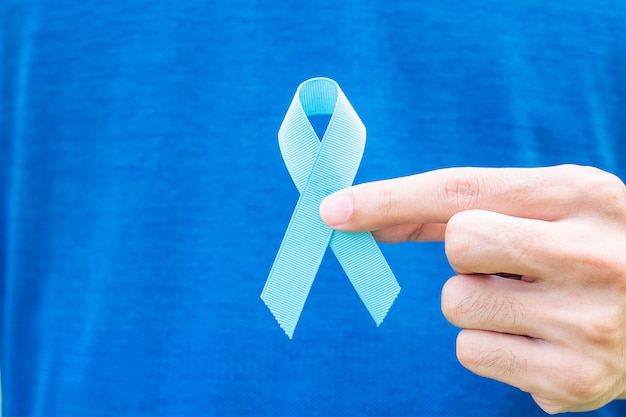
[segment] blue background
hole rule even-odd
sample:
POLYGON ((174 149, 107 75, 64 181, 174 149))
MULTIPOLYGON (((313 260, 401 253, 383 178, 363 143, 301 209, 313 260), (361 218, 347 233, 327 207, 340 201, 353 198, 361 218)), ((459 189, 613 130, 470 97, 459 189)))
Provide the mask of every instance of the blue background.
MULTIPOLYGON (((4 416, 218 415, 493 416, 544 416, 527 393, 468 373, 456 361, 454 349, 457 330, 446 322, 439 310, 440 287, 451 274, 440 243, 381 246, 403 289, 382 326, 377 329, 331 252, 325 256, 292 342, 283 333, 259 297, 298 196, 279 153, 276 132, 299 82, 318 75, 337 80, 368 129, 368 141, 356 183, 399 176, 450 166, 535 166, 565 163, 592 164, 626 178, 626 25, 626 4, 614 1, 413 1, 379 2, 141 1, 7 0, 0 7, 0 170, 1 356, 4 416)), ((622 402, 588 415, 618 416, 626 411, 622 402)))

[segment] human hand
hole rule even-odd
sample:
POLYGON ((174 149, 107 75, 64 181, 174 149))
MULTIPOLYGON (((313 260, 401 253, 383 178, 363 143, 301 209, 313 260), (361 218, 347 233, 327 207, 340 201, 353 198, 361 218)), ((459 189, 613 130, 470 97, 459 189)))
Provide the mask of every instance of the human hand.
POLYGON ((538 405, 548 413, 596 409, 617 398, 626 398, 626 187, 617 177, 594 168, 569 165, 534 169, 498 169, 454 168, 354 186, 327 197, 320 206, 320 215, 329 226, 342 231, 371 231, 378 240, 388 242, 444 240, 447 258, 457 275, 447 281, 442 291, 442 311, 451 323, 463 329, 457 337, 457 357, 464 366, 477 374, 515 386, 531 394, 538 405))

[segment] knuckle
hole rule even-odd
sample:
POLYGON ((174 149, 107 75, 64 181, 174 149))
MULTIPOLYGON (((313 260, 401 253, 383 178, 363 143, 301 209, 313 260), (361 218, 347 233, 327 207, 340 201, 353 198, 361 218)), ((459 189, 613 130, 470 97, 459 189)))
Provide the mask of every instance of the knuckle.
POLYGON ((621 259, 621 255, 614 252, 603 247, 597 247, 589 248, 581 247, 575 254, 575 259, 577 259, 581 267, 581 272, 584 272, 590 281, 589 284, 595 284, 596 286, 600 283, 606 288, 610 288, 614 290, 616 295, 620 295, 626 298, 626 259, 621 259))
POLYGON ((470 290, 467 285, 462 285, 461 280, 466 278, 457 277, 449 279, 442 291, 442 312, 449 322, 460 327, 469 322, 472 327, 488 329, 495 323, 504 324, 513 329, 518 327, 523 323, 526 313, 524 307, 511 296, 493 291, 480 291, 470 290))
POLYGON ((468 336, 468 332, 462 330, 458 335, 456 341, 456 353, 458 361, 466 368, 472 370, 475 368, 479 361, 476 352, 473 348, 468 336))
POLYGON ((582 406, 586 404, 599 403, 605 403, 604 399, 609 391, 607 375, 603 367, 589 362, 578 364, 575 374, 563 379, 562 383, 567 395, 567 403, 574 405, 582 406))
POLYGON ((594 311, 589 315, 585 325, 581 326, 587 340, 591 341, 592 343, 605 349, 612 349, 617 348, 621 345, 622 341, 626 339, 626 314, 621 306, 617 305, 610 305, 606 304, 601 312, 597 312, 597 306, 594 311))
POLYGON ((460 306, 463 302, 459 302, 458 297, 459 294, 457 280, 456 278, 451 278, 445 283, 441 293, 441 307, 443 315, 448 321, 454 325, 459 325, 462 312, 460 306))
POLYGON ((473 348, 471 343, 465 335, 467 332, 460 332, 457 338, 457 359, 466 368, 480 375, 488 375, 493 378, 498 379, 507 379, 513 376, 523 375, 527 373, 527 362, 524 358, 517 356, 513 350, 506 348, 501 348, 486 350, 481 350, 473 348))
POLYGON ((594 204, 594 209, 600 208, 605 212, 610 215, 626 217, 626 187, 621 179, 615 175, 599 169, 591 167, 580 167, 583 171, 581 176, 582 184, 580 188, 581 197, 583 201, 587 201, 594 204))
POLYGON ((394 217, 395 206, 395 202, 394 195, 392 188, 386 183, 382 183, 382 186, 379 191, 378 201, 379 203, 379 208, 381 216, 387 219, 394 217))
POLYGON ((446 255, 451 266, 456 271, 462 271, 467 269, 467 264, 471 261, 471 257, 475 231, 471 226, 473 223, 471 219, 471 212, 465 211, 456 214, 450 218, 446 227, 444 247, 446 255))
POLYGON ((605 248, 594 248, 594 249, 585 260, 595 273, 594 276, 604 276, 606 281, 620 289, 622 285, 626 286, 626 262, 618 257, 613 255, 610 251, 602 250, 605 248))
POLYGON ((477 207, 482 186, 480 181, 476 175, 472 175, 468 170, 460 171, 460 175, 455 176, 447 179, 443 190, 445 196, 442 200, 447 206, 450 211, 454 213, 465 210, 477 207))

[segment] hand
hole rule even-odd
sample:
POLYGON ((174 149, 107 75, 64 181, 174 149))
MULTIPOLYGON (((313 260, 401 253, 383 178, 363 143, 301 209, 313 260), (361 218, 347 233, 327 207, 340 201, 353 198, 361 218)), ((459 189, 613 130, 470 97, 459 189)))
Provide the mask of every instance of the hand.
POLYGON ((319 214, 329 226, 342 231, 372 231, 378 240, 388 242, 445 240, 446 256, 457 275, 448 280, 442 291, 442 311, 451 323, 463 329, 457 337, 457 357, 463 365, 477 374, 504 382, 531 393, 538 405, 548 413, 596 409, 617 398, 626 398, 626 187, 617 177, 594 168, 575 166, 558 166, 532 169, 492 169, 456 168, 354 186, 331 195, 322 202, 319 214))

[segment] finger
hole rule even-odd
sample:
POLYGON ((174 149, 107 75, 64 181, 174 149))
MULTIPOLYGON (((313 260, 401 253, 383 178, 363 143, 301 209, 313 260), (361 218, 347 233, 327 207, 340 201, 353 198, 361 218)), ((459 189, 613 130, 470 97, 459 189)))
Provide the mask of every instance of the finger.
POLYGON ((389 243, 396 243, 409 241, 422 242, 443 241, 445 235, 446 225, 436 223, 434 224, 410 224, 393 226, 372 232, 375 239, 380 242, 389 243))
POLYGON ((557 223, 514 217, 483 210, 469 210, 455 214, 447 224, 445 235, 445 250, 450 264, 457 273, 463 274, 476 273, 489 274, 506 273, 539 278, 561 275, 564 269, 570 269, 573 261, 564 248, 568 247, 567 236, 562 230, 564 226, 557 223))
MULTIPOLYGON (((457 337, 457 358, 462 365, 476 374, 508 384, 530 393, 547 393, 550 389, 550 381, 540 376, 550 372, 550 369, 557 361, 549 361, 548 356, 554 353, 552 348, 542 340, 521 336, 476 330, 462 330, 457 337)), ((559 372, 557 368, 552 372, 559 372)))
POLYGON ((543 340, 513 335, 477 330, 462 330, 457 337, 457 356, 461 364, 476 374, 508 384, 530 393, 544 410, 550 413, 570 411, 586 411, 606 403, 606 399, 599 401, 594 396, 594 381, 588 379, 587 374, 592 374, 590 362, 574 352, 560 350, 543 340), (595 406, 590 407, 591 399, 596 400, 595 406))
POLYGON ((544 339, 563 339, 562 335, 555 331, 556 324, 560 324, 557 313, 552 310, 559 307, 561 303, 551 299, 553 293, 546 290, 543 285, 494 276, 478 275, 459 275, 448 280, 442 289, 441 302, 442 311, 447 320, 459 328, 482 330, 520 335, 544 339))
POLYGON ((558 166, 545 168, 456 168, 444 169, 406 177, 357 185, 335 193, 326 198, 320 206, 320 215, 329 226, 346 231, 358 231, 375 230, 400 224, 445 223, 456 213, 471 209, 482 209, 519 217, 526 217, 547 220, 556 220, 576 210, 587 200, 584 194, 591 188, 584 185, 591 168, 572 166, 558 166))

